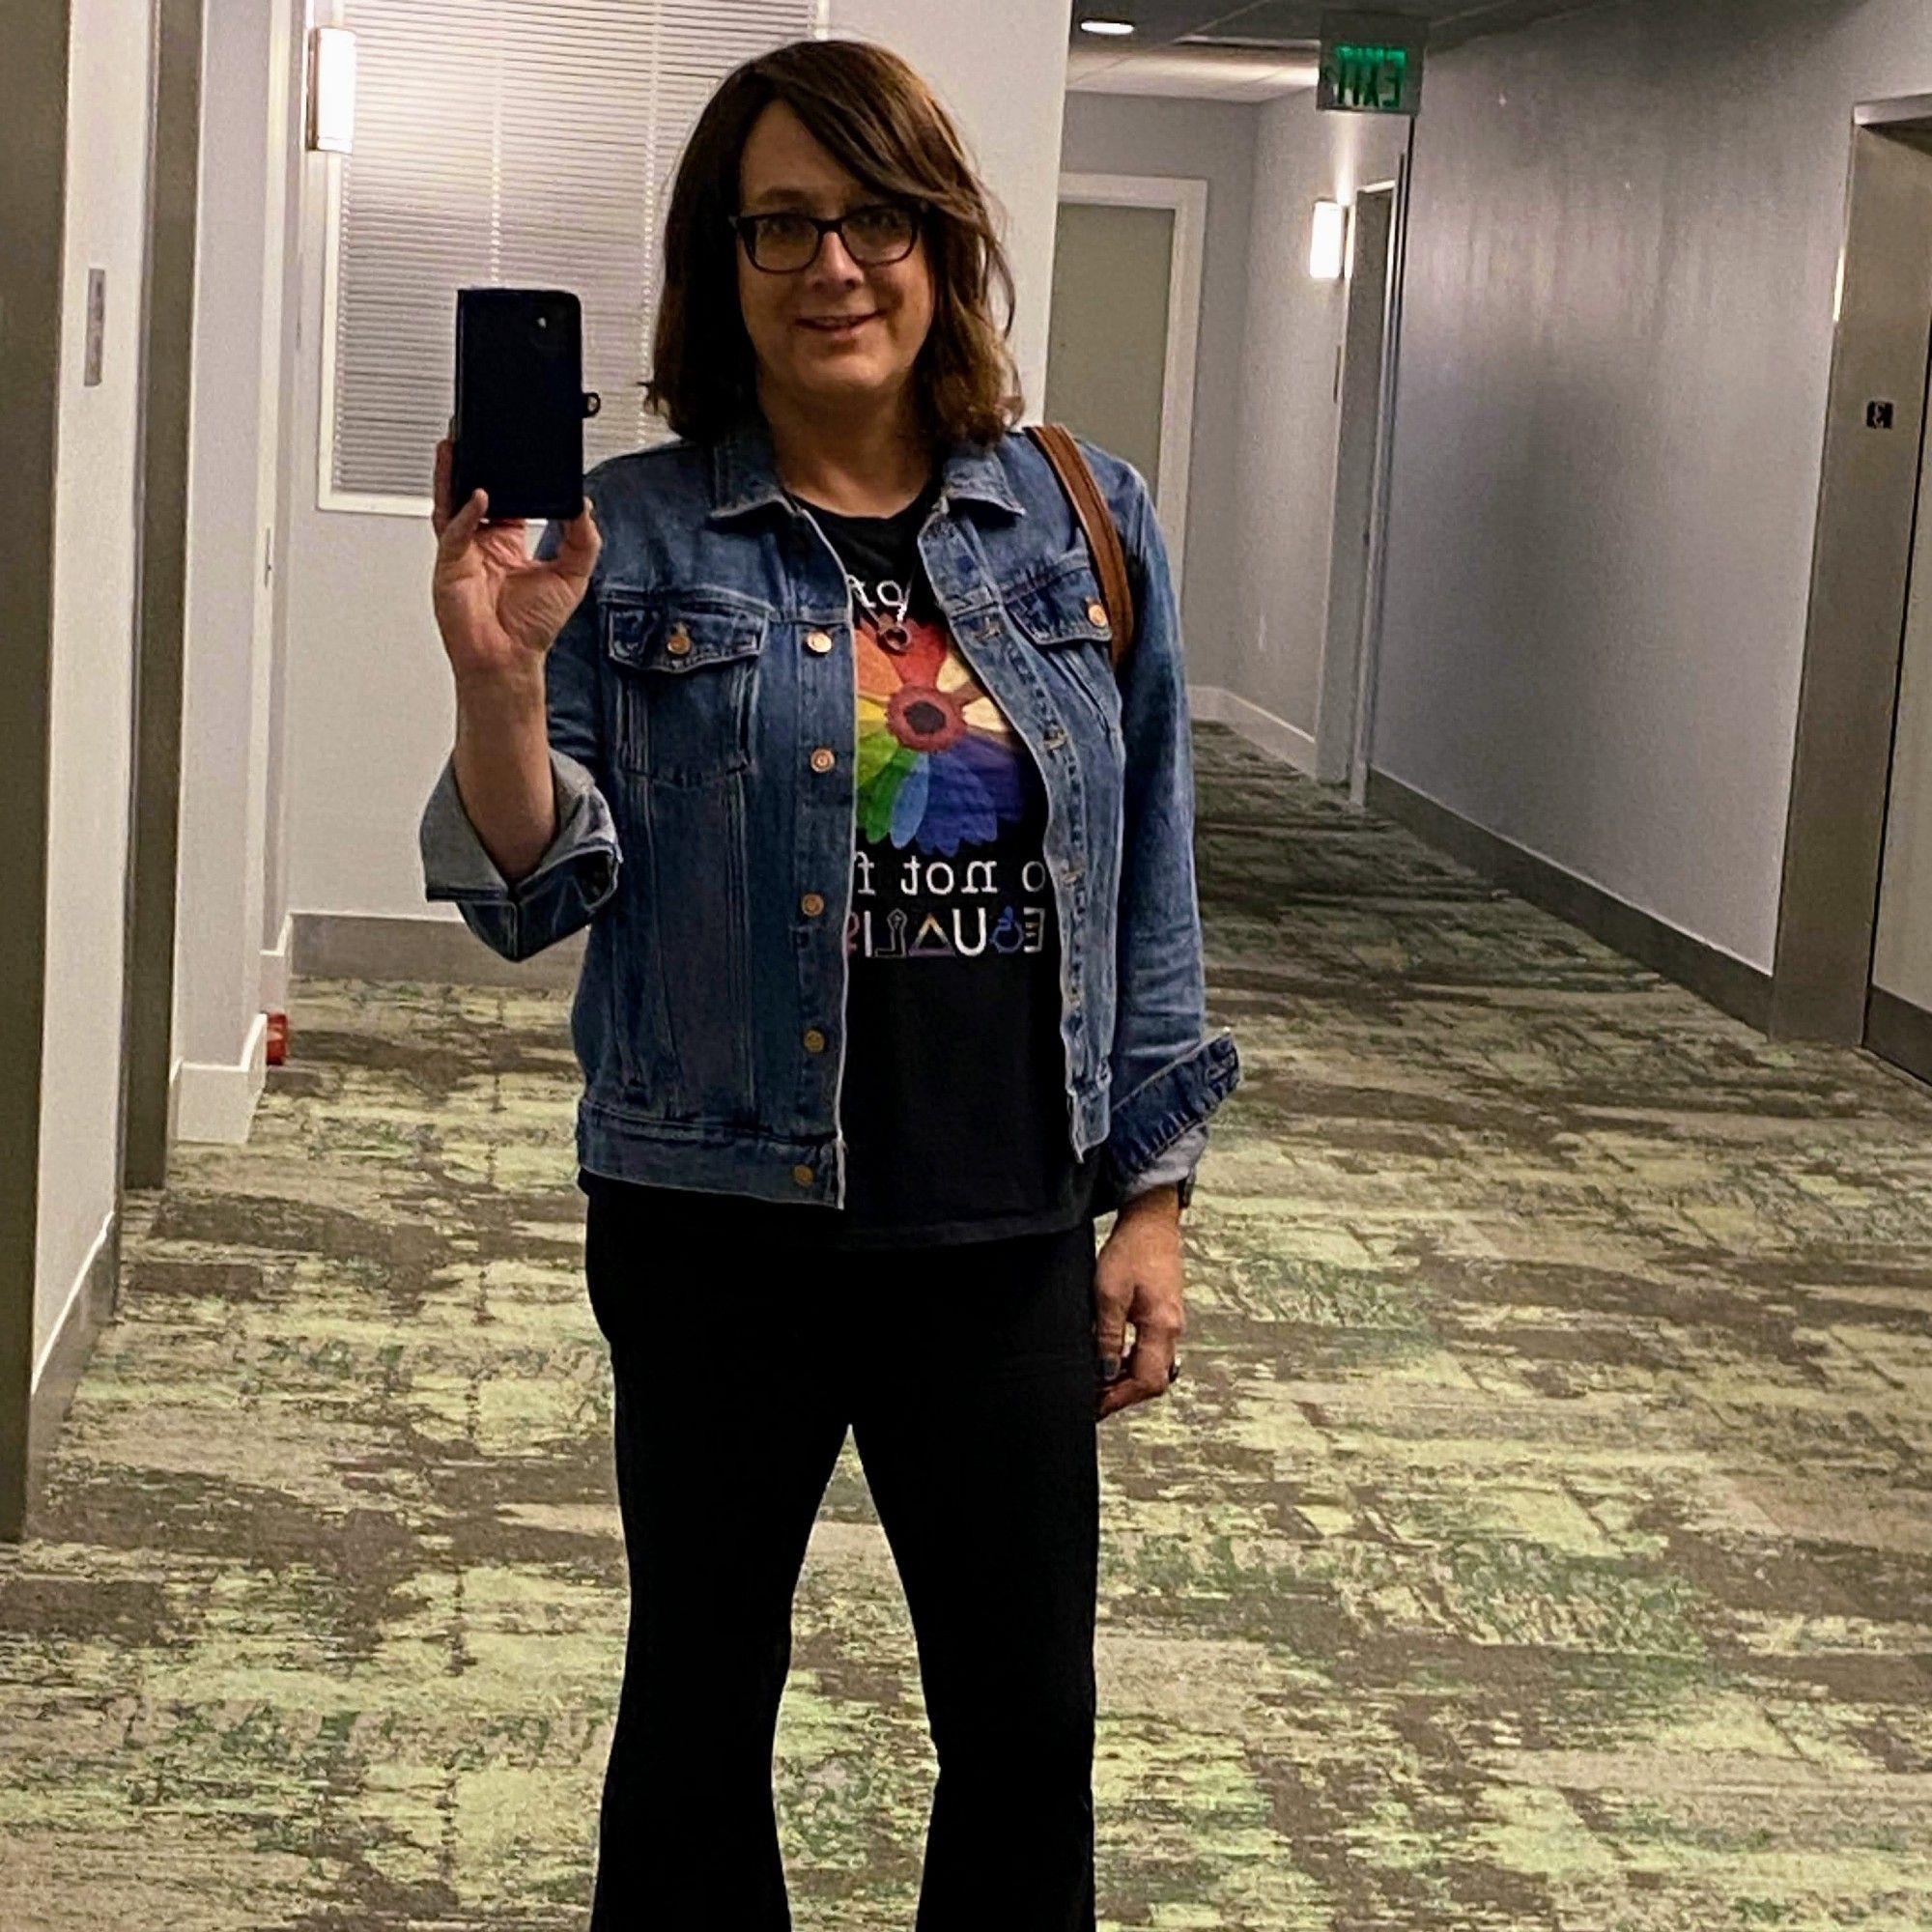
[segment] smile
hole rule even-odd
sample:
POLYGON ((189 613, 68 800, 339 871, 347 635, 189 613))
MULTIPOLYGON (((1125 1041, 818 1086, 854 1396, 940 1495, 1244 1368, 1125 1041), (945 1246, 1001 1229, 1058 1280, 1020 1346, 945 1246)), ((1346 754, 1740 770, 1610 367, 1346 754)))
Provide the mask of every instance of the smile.
POLYGON ((843 335, 852 333, 867 323, 879 318, 875 313, 857 317, 810 318, 800 318, 800 326, 824 333, 834 335, 843 335))

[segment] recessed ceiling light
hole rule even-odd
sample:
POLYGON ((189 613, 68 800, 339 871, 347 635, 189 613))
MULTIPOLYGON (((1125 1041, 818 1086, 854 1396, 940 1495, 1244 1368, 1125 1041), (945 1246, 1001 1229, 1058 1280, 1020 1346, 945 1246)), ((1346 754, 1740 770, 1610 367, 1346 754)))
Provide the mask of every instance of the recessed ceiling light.
POLYGON ((1084 18, 1079 22, 1081 31, 1097 36, 1112 37, 1130 37, 1136 30, 1134 23, 1109 18, 1084 18))

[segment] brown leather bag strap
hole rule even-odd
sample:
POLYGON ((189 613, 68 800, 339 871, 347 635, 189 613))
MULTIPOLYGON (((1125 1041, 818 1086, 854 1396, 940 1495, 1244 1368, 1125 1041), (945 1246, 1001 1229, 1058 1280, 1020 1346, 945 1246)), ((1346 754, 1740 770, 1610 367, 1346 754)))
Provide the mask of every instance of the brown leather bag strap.
POLYGON ((1091 469, 1069 431, 1059 423, 1027 424, 1026 430, 1049 460, 1082 526, 1093 558, 1111 631, 1110 658, 1117 676, 1135 639, 1135 615, 1126 560, 1120 533, 1091 469))

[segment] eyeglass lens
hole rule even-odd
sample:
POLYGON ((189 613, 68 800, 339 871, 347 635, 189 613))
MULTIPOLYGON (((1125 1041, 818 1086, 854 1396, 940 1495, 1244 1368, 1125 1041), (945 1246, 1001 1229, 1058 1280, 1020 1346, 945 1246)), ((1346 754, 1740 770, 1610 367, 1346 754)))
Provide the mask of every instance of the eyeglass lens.
MULTIPOLYGON (((848 254, 861 266, 878 266, 902 258, 911 248, 917 228, 911 211, 901 207, 883 205, 851 211, 836 224, 848 254)), ((802 269, 815 259, 822 241, 817 223, 799 213, 781 213, 753 217, 749 223, 750 250, 754 266, 780 270, 802 269)))

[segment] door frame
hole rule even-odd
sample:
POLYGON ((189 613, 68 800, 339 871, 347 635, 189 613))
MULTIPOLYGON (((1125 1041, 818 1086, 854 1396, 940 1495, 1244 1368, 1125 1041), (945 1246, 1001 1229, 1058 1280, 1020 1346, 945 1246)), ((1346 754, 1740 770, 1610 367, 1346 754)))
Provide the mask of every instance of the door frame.
POLYGON ((1391 295, 1396 276, 1401 184, 1394 179, 1360 185, 1350 206, 1348 287, 1344 307, 1343 339, 1336 369, 1337 426, 1323 640, 1316 715, 1315 776, 1322 783, 1353 783, 1365 770, 1364 692, 1368 681, 1367 647, 1376 582, 1389 411, 1391 295), (1360 251, 1362 203, 1372 198, 1387 198, 1388 218, 1379 289, 1373 290, 1378 332, 1372 398, 1375 414, 1367 449, 1350 441, 1350 392, 1362 374, 1348 353, 1357 316, 1356 303, 1370 298, 1363 286, 1360 251), (1354 467, 1365 459, 1366 474, 1354 467))
POLYGON ((1063 203, 1159 209, 1173 213, 1166 335, 1162 387, 1162 413, 1155 506, 1166 541, 1175 594, 1179 600, 1183 575, 1193 412, 1208 207, 1208 183, 1199 178, 1067 172, 1061 175, 1058 200, 1063 203))
POLYGON ((1918 258, 1896 249, 1891 217, 1926 190, 1901 187, 1900 154, 1912 150, 1932 184, 1932 96, 1861 104, 1854 114, 1810 589, 1794 746, 1769 1030, 1773 1036, 1863 1046, 1871 996, 1886 823, 1925 430, 1928 371, 1932 373, 1932 259, 1906 313, 1884 275, 1865 272, 1869 264, 1918 258), (1885 441, 1865 422, 1870 399, 1891 400, 1899 435, 1885 441))
MULTIPOLYGON (((1371 525, 1351 746, 1347 776, 1352 803, 1366 810, 1383 625, 1389 545, 1389 512, 1400 378, 1407 240, 1409 232, 1416 124, 1410 119, 1406 150, 1397 158, 1383 321, 1380 399, 1372 497, 1371 525)), ((1392 185, 1376 182, 1371 190, 1392 185)))
POLYGON ((9 518, 10 568, 0 575, 0 629, 10 645, 8 703, 0 709, 0 786, 9 810, 3 871, 12 912, 0 933, 0 970, 9 993, 0 1012, 0 1540, 17 1540, 26 1528, 35 1440, 36 1320, 45 980, 56 486, 61 384, 71 15, 68 0, 25 10, 9 38, 10 114, 0 120, 0 225, 9 242, 0 259, 0 299, 8 316, 8 373, 0 387, 0 458, 14 488, 15 514, 9 518))
POLYGON ((201 85, 207 0, 153 0, 155 17, 137 424, 133 708, 129 766, 122 1055, 116 1170, 122 1193, 164 1187, 175 1124, 174 1030, 181 811, 193 331, 200 213, 201 85))

